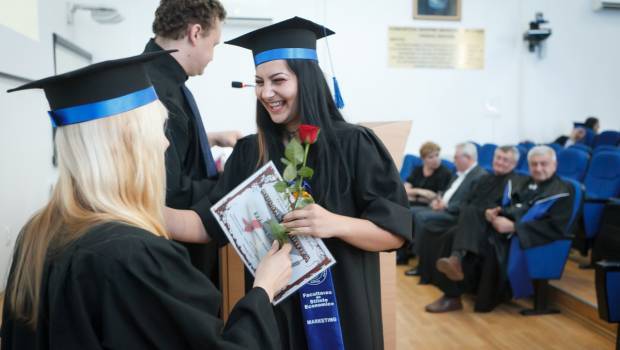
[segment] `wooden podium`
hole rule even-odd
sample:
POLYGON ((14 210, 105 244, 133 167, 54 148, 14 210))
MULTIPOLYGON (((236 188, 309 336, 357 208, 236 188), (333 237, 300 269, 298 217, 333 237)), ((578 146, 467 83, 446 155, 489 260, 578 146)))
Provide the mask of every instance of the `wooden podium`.
MULTIPOLYGON (((396 276, 395 253, 380 253, 381 296, 384 342, 384 349, 391 350, 396 349, 396 276)), ((223 299, 222 314, 225 321, 235 304, 244 294, 244 266, 236 252, 229 244, 228 245, 220 249, 220 276, 223 299)), ((359 123, 362 125, 372 129, 385 145, 399 170, 401 165, 404 151, 411 126, 411 121, 394 121, 392 122, 379 122, 359 123)))
MULTIPOLYGON (((384 342, 384 349, 388 350, 392 350, 396 349, 396 261, 395 252, 388 253, 380 253, 381 302, 384 342)), ((372 129, 385 145, 393 160, 397 168, 401 168, 404 152, 411 127, 411 121, 390 121, 388 122, 375 122, 359 123, 362 125, 372 129)))

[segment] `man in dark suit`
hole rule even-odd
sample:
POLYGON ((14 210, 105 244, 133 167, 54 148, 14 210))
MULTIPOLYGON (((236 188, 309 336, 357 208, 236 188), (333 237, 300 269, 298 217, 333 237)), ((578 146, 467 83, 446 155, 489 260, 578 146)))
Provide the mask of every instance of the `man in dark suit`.
MULTIPOLYGON (((454 157, 454 161, 457 169, 457 174, 451 181, 446 191, 441 197, 437 198, 430 203, 429 207, 413 208, 413 217, 415 248, 416 255, 419 255, 423 247, 418 243, 424 241, 424 236, 431 234, 443 232, 456 223, 458 217, 460 204, 466 198, 482 176, 488 173, 477 164, 477 148, 471 143, 462 143, 457 145, 454 157)), ((409 276, 418 276, 420 271, 419 266, 406 271, 405 274, 409 276)))
MULTIPOLYGON (((185 84, 189 77, 201 75, 208 64, 212 60, 214 48, 220 41, 222 22, 227 14, 219 0, 162 0, 156 11, 153 26, 155 37, 148 42, 144 51, 177 50, 145 65, 151 80, 160 100, 168 111, 169 117, 166 128, 166 132, 170 145, 166 152, 166 169, 167 173, 166 206, 165 214, 167 223, 179 220, 188 223, 184 226, 200 230, 206 235, 206 229, 197 212, 206 210, 196 206, 209 194, 217 181, 218 173, 211 151, 210 146, 232 147, 241 135, 237 132, 206 133, 201 115, 193 96, 185 84)), ((184 244, 188 250, 192 263, 218 286, 218 257, 216 244, 212 242, 207 244, 184 244)))

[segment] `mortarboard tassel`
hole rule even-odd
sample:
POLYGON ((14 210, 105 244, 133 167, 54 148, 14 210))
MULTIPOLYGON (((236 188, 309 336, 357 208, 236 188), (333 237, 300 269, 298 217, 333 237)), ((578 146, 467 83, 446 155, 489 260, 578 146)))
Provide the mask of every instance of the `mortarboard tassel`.
POLYGON ((336 105, 338 109, 340 109, 344 108, 344 103, 340 90, 338 82, 335 76, 331 79, 333 79, 334 95, 334 100, 336 105))

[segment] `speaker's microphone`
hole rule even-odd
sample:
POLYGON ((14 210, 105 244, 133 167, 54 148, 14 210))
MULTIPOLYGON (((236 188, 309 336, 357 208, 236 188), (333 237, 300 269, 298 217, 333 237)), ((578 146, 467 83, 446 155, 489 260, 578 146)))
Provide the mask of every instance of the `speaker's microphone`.
POLYGON ((242 82, 236 81, 232 81, 231 84, 232 87, 235 88, 256 87, 255 86, 254 84, 247 84, 242 82))

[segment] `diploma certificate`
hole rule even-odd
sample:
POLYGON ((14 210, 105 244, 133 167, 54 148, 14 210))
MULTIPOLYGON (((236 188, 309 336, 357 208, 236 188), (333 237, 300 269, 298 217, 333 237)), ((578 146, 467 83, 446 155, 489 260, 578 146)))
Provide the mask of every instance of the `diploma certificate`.
MULTIPOLYGON (((215 204, 211 210, 232 245, 250 272, 254 275, 260 261, 269 250, 274 239, 269 221, 273 219, 280 223, 285 214, 292 210, 291 201, 288 194, 277 192, 274 185, 282 179, 273 162, 269 162, 215 204)), ((293 270, 291 279, 286 287, 274 296, 273 304, 276 305, 303 285, 335 263, 335 260, 321 239, 309 236, 289 236, 289 240, 292 245, 291 256, 293 270)))

